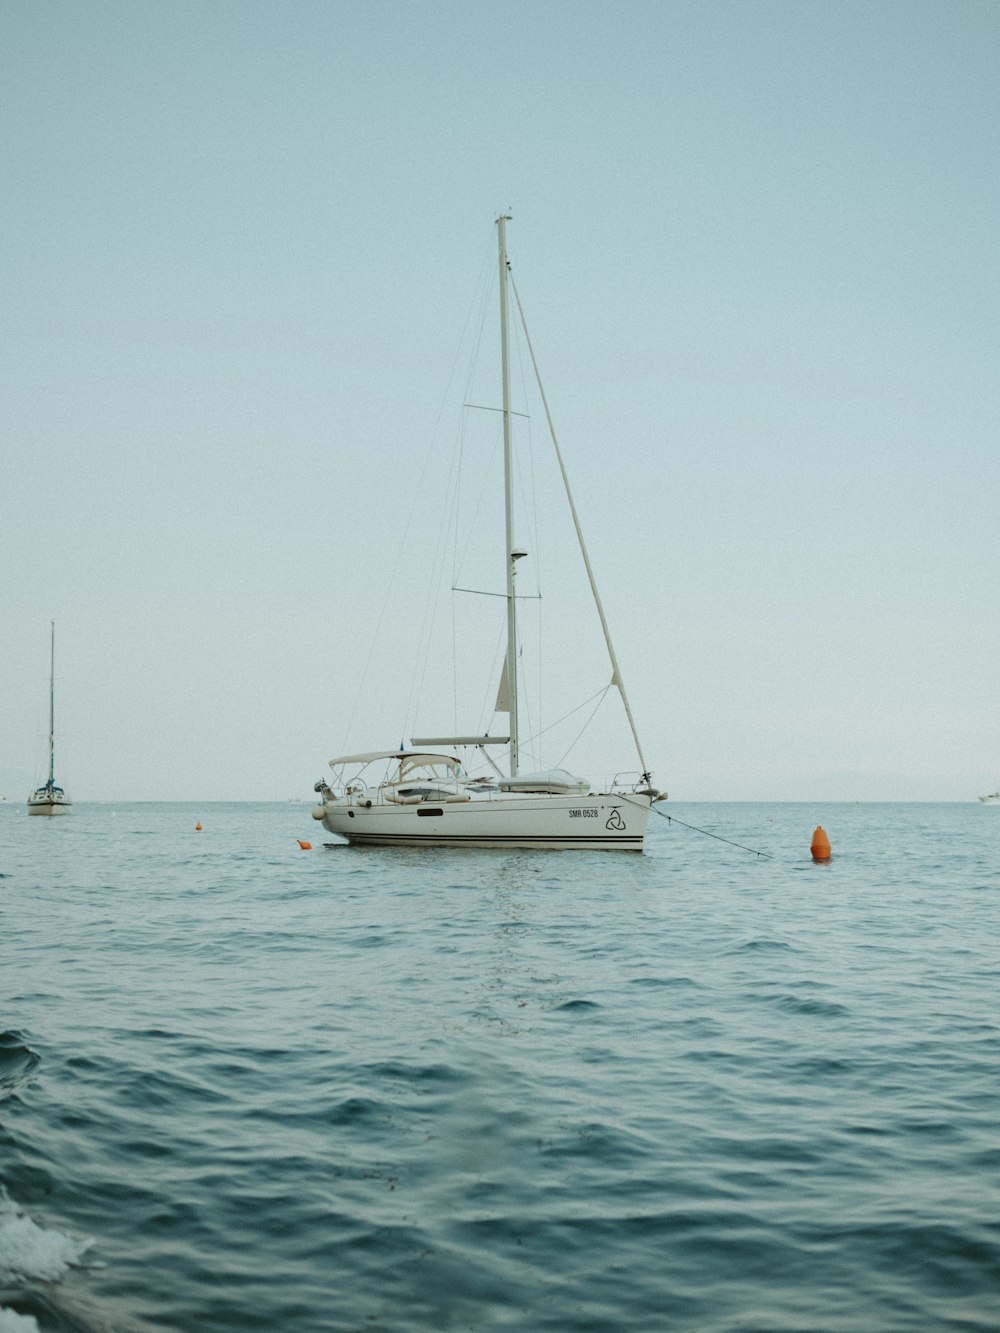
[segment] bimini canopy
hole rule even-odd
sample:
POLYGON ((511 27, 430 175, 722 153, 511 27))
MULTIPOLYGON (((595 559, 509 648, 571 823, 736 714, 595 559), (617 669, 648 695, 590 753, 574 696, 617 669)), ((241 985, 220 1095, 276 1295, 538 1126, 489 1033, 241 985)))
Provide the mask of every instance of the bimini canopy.
POLYGON ((460 762, 456 756, 437 753, 431 753, 419 750, 394 750, 357 754, 331 759, 328 766, 335 768, 350 764, 359 764, 363 765, 383 759, 406 760, 411 765, 415 763, 446 764, 456 764, 460 762))

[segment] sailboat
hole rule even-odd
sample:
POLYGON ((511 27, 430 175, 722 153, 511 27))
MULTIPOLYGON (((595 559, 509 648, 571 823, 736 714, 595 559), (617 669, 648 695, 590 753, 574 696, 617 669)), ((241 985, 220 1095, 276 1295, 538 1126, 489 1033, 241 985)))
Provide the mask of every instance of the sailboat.
POLYGON ((506 735, 467 735, 411 738, 409 746, 348 754, 330 760, 334 781, 321 780, 314 788, 321 800, 311 813, 330 832, 358 845, 609 850, 642 851, 651 806, 666 795, 654 789, 618 664, 523 315, 507 256, 506 215, 496 219, 499 264, 500 368, 503 437, 506 645, 495 710, 510 719, 506 735), (603 632, 611 668, 611 686, 619 691, 640 766, 632 781, 615 780, 594 791, 590 781, 559 768, 538 772, 522 772, 518 673, 519 653, 516 582, 517 564, 527 553, 514 539, 514 477, 512 441, 509 332, 510 289, 514 295, 591 592, 603 632), (470 777, 462 757, 481 754, 491 770, 486 776, 470 777), (506 773, 488 752, 490 746, 506 749, 506 773))
POLYGON ((50 649, 50 714, 49 737, 49 774, 47 782, 32 793, 27 802, 29 815, 58 815, 69 814, 73 803, 63 789, 55 784, 54 773, 54 622, 51 622, 50 649))

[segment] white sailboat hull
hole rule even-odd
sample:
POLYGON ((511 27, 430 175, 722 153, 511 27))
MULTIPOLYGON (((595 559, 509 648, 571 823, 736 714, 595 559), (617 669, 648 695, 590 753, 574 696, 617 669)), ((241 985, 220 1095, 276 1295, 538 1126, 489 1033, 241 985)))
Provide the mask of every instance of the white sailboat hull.
POLYGON ((643 794, 538 795, 508 793, 462 801, 425 801, 411 805, 396 805, 376 800, 368 802, 347 798, 328 800, 312 812, 327 830, 356 844, 480 848, 535 848, 549 850, 607 850, 642 851, 651 798, 643 794))
POLYGON ((34 794, 28 799, 27 807, 29 816, 52 816, 69 814, 72 808, 72 801, 64 794, 51 794, 43 789, 42 791, 34 794))

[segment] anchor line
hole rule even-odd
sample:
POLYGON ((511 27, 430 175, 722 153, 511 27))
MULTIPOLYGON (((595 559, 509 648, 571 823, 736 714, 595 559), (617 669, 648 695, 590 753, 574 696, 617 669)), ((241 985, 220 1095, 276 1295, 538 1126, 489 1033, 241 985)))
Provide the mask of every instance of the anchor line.
MULTIPOLYGON (((650 810, 671 822, 678 824, 687 829, 722 842, 766 859, 776 859, 773 854, 751 848, 739 843, 685 822, 672 815, 667 814, 654 806, 650 806, 650 810)), ((629 802, 638 805, 639 802, 629 802)), ((631 800, 625 796, 624 800, 631 800)))

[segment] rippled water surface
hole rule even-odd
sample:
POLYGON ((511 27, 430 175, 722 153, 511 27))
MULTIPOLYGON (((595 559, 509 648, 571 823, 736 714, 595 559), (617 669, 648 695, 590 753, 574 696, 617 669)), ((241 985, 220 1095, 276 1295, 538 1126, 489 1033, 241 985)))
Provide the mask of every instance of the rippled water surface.
POLYGON ((668 806, 678 818, 775 855, 770 861, 653 818, 646 854, 369 850, 325 846, 306 805, 78 805, 67 819, 34 819, 12 804, 0 806, 0 1333, 291 1330, 700 1330, 996 1330, 1000 1325, 1000 808, 970 806, 668 806), (807 849, 817 821, 831 834, 833 861, 813 866, 807 849))

